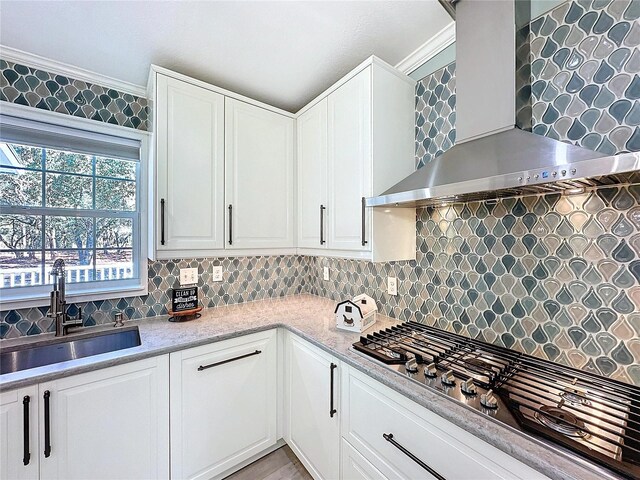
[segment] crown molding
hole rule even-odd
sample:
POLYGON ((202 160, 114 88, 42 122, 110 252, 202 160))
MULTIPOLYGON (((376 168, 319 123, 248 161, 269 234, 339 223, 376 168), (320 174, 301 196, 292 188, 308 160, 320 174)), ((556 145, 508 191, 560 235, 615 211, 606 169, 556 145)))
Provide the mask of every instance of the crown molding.
POLYGON ((394 67, 403 73, 408 74, 415 70, 422 65, 428 60, 455 42, 455 22, 452 21, 445 27, 411 53, 394 67))
POLYGON ((118 91, 140 97, 146 97, 146 87, 117 79, 78 67, 13 48, 2 45, 0 45, 0 58, 4 60, 25 65, 30 67, 40 69, 52 73, 66 76, 75 79, 105 87, 111 88, 118 91))

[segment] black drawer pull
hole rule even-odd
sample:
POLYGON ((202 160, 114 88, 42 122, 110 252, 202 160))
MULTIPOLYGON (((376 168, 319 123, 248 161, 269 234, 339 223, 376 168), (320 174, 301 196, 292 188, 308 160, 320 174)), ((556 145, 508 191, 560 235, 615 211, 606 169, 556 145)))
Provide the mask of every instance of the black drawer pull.
POLYGON ((333 417, 336 412, 337 414, 337 410, 334 407, 334 371, 337 367, 337 365, 333 363, 331 363, 330 368, 330 417, 333 417))
POLYGON ((29 419, 30 415, 29 411, 30 401, 30 396, 24 396, 23 399, 23 463, 25 466, 29 464, 30 460, 30 426, 29 419))
POLYGON ((44 400, 44 435, 45 439, 44 456, 49 457, 51 453, 50 425, 50 390, 45 391, 43 396, 44 400))
POLYGON ((233 208, 232 204, 228 204, 229 225, 229 235, 228 244, 232 246, 233 240, 233 208))
POLYGON ((161 211, 160 215, 161 227, 161 245, 165 245, 165 199, 161 199, 161 211))
POLYGON ((324 212, 327 208, 323 205, 320 205, 320 245, 324 245, 326 242, 324 239, 324 212))
POLYGON ((368 242, 366 239, 366 227, 365 223, 366 219, 366 201, 365 197, 361 197, 361 242, 362 246, 365 246, 368 242))
POLYGON ((228 363, 235 361, 262 353, 260 350, 256 350, 256 351, 236 357, 225 360, 207 365, 203 366, 199 366, 197 370, 200 371, 205 370, 210 368, 228 363))
POLYGON ((387 434, 383 432, 383 438, 397 448, 421 467, 427 471, 438 480, 447 480, 443 476, 438 473, 433 469, 422 461, 417 457, 396 441, 392 433, 387 434))

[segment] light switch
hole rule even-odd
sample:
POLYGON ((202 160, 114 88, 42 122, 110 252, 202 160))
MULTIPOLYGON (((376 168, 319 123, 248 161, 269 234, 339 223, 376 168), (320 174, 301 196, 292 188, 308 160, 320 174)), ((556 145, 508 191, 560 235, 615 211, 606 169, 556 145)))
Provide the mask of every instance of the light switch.
POLYGON ((223 273, 222 266, 213 266, 213 270, 212 279, 215 282, 219 282, 223 280, 223 273))
POLYGON ((182 286, 189 285, 193 285, 197 284, 198 280, 198 268, 185 268, 180 270, 180 285, 182 286))
POLYGON ((323 267, 323 279, 326 281, 330 280, 329 279, 329 267, 325 267, 327 266, 323 267))

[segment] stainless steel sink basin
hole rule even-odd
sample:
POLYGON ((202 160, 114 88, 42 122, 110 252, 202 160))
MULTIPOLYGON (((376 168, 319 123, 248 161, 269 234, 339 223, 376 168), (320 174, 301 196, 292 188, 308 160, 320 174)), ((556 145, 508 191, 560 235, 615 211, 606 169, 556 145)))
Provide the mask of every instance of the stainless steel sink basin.
POLYGON ((138 327, 134 326, 111 331, 103 331, 53 339, 48 341, 10 347, 0 349, 0 374, 10 373, 76 359, 129 348, 141 345, 138 327))

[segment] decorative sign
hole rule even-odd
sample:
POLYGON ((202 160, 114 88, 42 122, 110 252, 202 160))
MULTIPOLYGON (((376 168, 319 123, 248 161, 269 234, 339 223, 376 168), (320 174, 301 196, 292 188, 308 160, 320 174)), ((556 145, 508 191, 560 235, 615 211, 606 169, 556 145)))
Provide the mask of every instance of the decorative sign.
POLYGON ((190 286, 192 287, 176 288, 172 289, 172 312, 179 312, 198 308, 198 286, 190 286))

